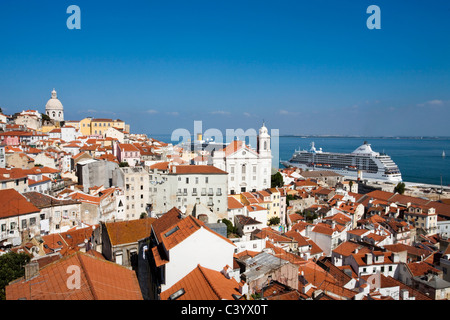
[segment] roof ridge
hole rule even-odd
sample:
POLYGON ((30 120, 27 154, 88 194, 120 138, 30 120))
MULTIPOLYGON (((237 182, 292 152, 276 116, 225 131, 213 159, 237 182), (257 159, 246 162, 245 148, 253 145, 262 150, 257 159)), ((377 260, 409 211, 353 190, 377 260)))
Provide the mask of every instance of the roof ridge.
POLYGON ((211 288, 215 295, 220 299, 222 299, 222 298, 218 291, 214 285, 214 282, 206 275, 205 270, 208 268, 203 267, 199 264, 198 263, 198 268, 200 271, 202 275, 211 288))
POLYGON ((87 271, 86 265, 84 264, 83 259, 80 258, 80 254, 77 254, 79 251, 76 252, 76 257, 80 263, 81 267, 83 270, 85 276, 88 283, 88 288, 89 290, 92 294, 94 298, 94 300, 99 300, 98 296, 95 290, 91 279, 90 278, 89 274, 87 271))

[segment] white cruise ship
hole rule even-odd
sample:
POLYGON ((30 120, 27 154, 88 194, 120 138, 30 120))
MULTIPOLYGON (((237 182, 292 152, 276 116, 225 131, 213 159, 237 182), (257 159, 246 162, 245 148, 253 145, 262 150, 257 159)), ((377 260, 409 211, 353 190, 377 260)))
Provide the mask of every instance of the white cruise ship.
POLYGON ((401 172, 390 156, 373 151, 370 144, 365 141, 364 144, 359 147, 351 153, 339 153, 323 152, 321 147, 318 151, 313 142, 309 151, 305 150, 295 151, 292 157, 289 161, 280 161, 286 167, 298 167, 304 170, 329 170, 343 175, 347 177, 378 180, 383 180, 393 182, 402 182, 401 172))

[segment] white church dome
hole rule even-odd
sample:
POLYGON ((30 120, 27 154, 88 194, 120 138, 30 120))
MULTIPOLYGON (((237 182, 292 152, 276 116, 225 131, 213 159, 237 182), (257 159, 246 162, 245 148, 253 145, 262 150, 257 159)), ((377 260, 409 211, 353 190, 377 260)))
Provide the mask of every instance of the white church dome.
POLYGON ((46 105, 46 110, 63 110, 63 106, 59 99, 57 97, 57 93, 54 88, 51 94, 53 94, 52 95, 51 99, 49 99, 46 105))

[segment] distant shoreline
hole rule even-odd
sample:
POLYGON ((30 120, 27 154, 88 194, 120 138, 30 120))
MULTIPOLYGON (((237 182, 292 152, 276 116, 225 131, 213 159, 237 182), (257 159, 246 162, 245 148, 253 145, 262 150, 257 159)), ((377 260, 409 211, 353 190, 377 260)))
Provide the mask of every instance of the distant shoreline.
MULTIPOLYGON (((347 135, 310 135, 304 134, 306 135, 300 134, 282 134, 278 137, 283 137, 306 138, 346 138, 369 139, 410 139, 421 140, 425 139, 436 140, 450 140, 450 136, 381 136, 347 135)), ((156 133, 152 134, 146 134, 150 137, 155 136, 171 136, 173 133, 156 133)))
POLYGON ((347 135, 308 135, 287 134, 283 135, 279 135, 279 137, 284 137, 307 138, 356 138, 363 139, 361 138, 368 139, 412 139, 421 140, 425 139, 442 140, 450 140, 450 136, 369 136, 347 135))

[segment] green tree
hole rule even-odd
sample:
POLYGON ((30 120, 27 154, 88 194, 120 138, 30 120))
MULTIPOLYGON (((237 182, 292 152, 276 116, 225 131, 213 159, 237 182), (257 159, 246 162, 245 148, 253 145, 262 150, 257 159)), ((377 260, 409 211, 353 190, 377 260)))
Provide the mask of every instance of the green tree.
POLYGON ((273 217, 269 219, 269 226, 274 225, 279 225, 280 223, 280 218, 278 217, 273 217))
POLYGON ((42 120, 45 122, 50 122, 51 120, 51 118, 46 114, 45 113, 41 113, 42 120))
POLYGON ((237 229, 232 223, 230 220, 224 218, 224 219, 220 220, 227 226, 227 236, 230 236, 232 234, 237 234, 237 229))
POLYGON ((278 187, 282 187, 284 184, 283 178, 280 172, 277 172, 271 176, 271 187, 273 188, 278 187))
POLYGON ((24 253, 9 252, 0 256, 0 300, 6 300, 5 287, 12 281, 24 276, 25 272, 24 266, 31 260, 30 256, 24 253))
POLYGON ((394 189, 394 193, 403 194, 404 194, 405 190, 405 183, 401 182, 400 181, 394 189))
POLYGON ((295 197, 293 195, 289 194, 287 194, 286 199, 286 204, 287 206, 291 205, 289 204, 291 200, 295 200, 295 197))
POLYGON ((128 162, 120 162, 119 165, 119 167, 129 167, 129 166, 128 162))

